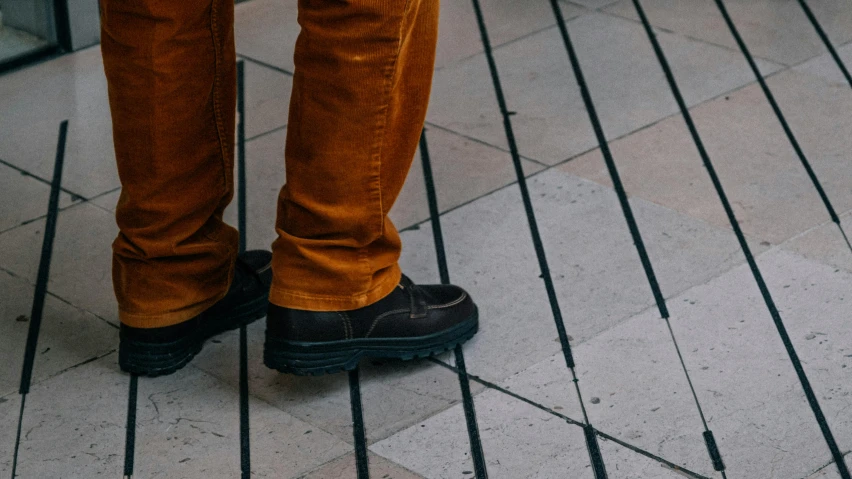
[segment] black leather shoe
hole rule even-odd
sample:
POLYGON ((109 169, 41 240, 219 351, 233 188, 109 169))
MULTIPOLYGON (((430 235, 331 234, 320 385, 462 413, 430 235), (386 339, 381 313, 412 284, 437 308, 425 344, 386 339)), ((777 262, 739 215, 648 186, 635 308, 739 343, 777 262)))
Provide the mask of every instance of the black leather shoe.
POLYGON ((196 317, 176 325, 159 328, 134 328, 121 324, 120 329, 119 364, 123 371, 150 377, 171 374, 185 366, 202 348, 205 341, 214 336, 250 323, 264 316, 267 310, 269 290, 272 278, 271 263, 271 252, 257 250, 241 253, 237 259, 234 279, 228 292, 222 299, 196 317))
POLYGON ((451 349, 471 338, 478 331, 478 309, 468 294, 461 288, 451 285, 415 285, 404 274, 399 285, 387 296, 376 303, 353 311, 317 312, 285 308, 270 304, 267 321, 264 361, 269 368, 298 375, 317 375, 354 369, 362 358, 389 358, 407 360, 426 357, 451 349))

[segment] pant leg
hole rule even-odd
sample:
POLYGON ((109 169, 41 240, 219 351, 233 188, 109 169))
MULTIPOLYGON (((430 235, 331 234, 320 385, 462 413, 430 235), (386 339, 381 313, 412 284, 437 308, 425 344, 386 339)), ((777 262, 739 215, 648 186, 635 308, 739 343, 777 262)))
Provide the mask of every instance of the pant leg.
POLYGON ((238 241, 237 231, 222 222, 222 214, 233 195, 233 156, 235 109, 235 54, 233 30, 233 0, 101 0, 102 51, 108 84, 116 158, 122 190, 115 214, 120 232, 113 245, 113 278, 121 322, 136 327, 161 327, 185 321, 208 308, 225 294, 232 277, 238 241))
POLYGON ((402 275, 397 263, 402 247, 397 230, 387 216, 404 183, 414 155, 426 113, 433 71, 438 20, 438 0, 299 0, 299 22, 303 29, 296 43, 294 79, 285 157, 287 182, 280 192, 276 228, 279 236, 273 246, 274 279, 270 300, 275 305, 308 310, 351 310, 371 304, 390 293, 402 275))

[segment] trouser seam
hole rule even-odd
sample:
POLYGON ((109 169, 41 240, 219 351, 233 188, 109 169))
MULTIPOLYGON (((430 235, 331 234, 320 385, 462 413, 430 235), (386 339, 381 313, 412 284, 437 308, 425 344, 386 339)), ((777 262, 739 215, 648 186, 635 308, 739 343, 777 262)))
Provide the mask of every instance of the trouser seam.
MULTIPOLYGON (((393 82, 397 75, 399 67, 399 58, 402 52, 403 36, 403 32, 407 13, 411 4, 411 0, 406 0, 400 20, 397 38, 398 38, 397 47, 391 67, 390 72, 385 77, 383 96, 385 100, 383 106, 385 111, 379 127, 378 150, 377 154, 378 166, 378 193, 379 203, 378 207, 379 211, 379 236, 383 235, 386 216, 384 210, 381 179, 382 177, 382 170, 383 150, 385 143, 385 135, 388 122, 388 118, 391 112, 391 101, 393 86, 393 82)), ((363 263, 366 271, 366 275, 372 277, 373 272, 368 259, 366 248, 361 248, 358 255, 359 262, 363 263)))
POLYGON ((222 49, 221 40, 218 34, 219 13, 218 0, 211 0, 211 15, 210 26, 214 52, 214 73, 212 97, 213 101, 214 118, 220 147, 222 171, 222 191, 225 192, 228 188, 228 166, 226 158, 228 154, 226 142, 224 138, 223 124, 219 94, 221 89, 222 49))

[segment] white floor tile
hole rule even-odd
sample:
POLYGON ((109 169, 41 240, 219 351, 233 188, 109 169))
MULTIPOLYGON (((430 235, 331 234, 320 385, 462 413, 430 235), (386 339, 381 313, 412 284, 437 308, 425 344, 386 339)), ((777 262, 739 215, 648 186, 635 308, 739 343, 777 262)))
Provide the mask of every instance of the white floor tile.
POLYGON ((297 20, 297 2, 293 1, 261 0, 253 0, 235 6, 235 26, 236 48, 238 54, 269 64, 292 73, 294 71, 293 54, 296 39, 300 30, 297 20))
MULTIPOLYGON (((137 437, 136 475, 143 477, 207 477, 226 478, 238 476, 240 472, 239 425, 239 398, 237 390, 192 367, 188 367, 171 376, 151 379, 140 379, 137 437)), ((301 421, 261 401, 253 400, 250 404, 250 414, 252 474, 258 477, 294 478, 350 451, 351 447, 327 433, 301 421)))
MULTIPOLYGON (((525 403, 513 400, 493 391, 489 391, 477 397, 476 410, 489 476, 518 478, 593 477, 581 429, 525 403)), ((446 479, 472 476, 473 468, 463 410, 459 405, 372 446, 372 451, 430 479, 446 479)))
MULTIPOLYGON (((673 327, 709 426, 714 433, 729 473, 749 477, 803 478, 831 458, 749 270, 744 265, 670 300, 673 327)), ((575 348, 577 372, 592 424, 603 431, 699 473, 713 477, 713 470, 703 444, 701 423, 665 326, 656 314, 647 311, 575 348)), ((852 276, 779 250, 762 255, 758 260, 840 447, 845 451, 852 438, 845 411, 852 405, 852 397, 843 378, 848 374, 848 329, 844 325, 844 300, 852 286, 852 276)), ((504 382, 510 390, 550 406, 574 391, 561 356, 556 356, 504 382)), ((577 418, 577 406, 569 402, 566 415, 577 418)), ((610 467, 623 464, 619 458, 606 459, 610 467)))
POLYGON ((49 181, 52 177, 60 122, 69 119, 69 129, 62 185, 68 190, 87 198, 119 186, 112 143, 111 118, 108 104, 106 80, 99 47, 94 47, 6 75, 0 83, 0 130, 3 134, 0 144, 0 159, 49 181))
MULTIPOLYGON (((788 241, 781 245, 782 248, 818 262, 846 270, 852 272, 852 254, 837 225, 831 221, 826 223, 788 241)), ((846 232, 852 221, 852 214, 848 213, 840 216, 841 224, 846 232)))
MULTIPOLYGON (((117 324, 117 306, 112 286, 111 265, 111 245, 118 231, 113 214, 98 207, 87 204, 81 204, 59 212, 54 242, 48 290, 77 307, 117 324)), ((36 282, 45 225, 43 218, 0 235, 0 266, 33 284, 36 282)))
MULTIPOLYGON (((550 2, 544 1, 531 2, 522 0, 481 0, 480 5, 491 45, 495 47, 557 24, 550 2)), ((460 60, 484 51, 476 17, 471 0, 453 2, 444 2, 441 6, 441 14, 439 26, 439 37, 436 54, 436 68, 446 67, 460 60)), ((563 17, 568 20, 584 13, 585 9, 566 2, 561 3, 563 17)))
MULTIPOLYGON (((725 4, 734 23, 752 55, 788 65, 793 65, 825 52, 824 46, 796 0, 726 0, 725 4)), ((643 0, 642 5, 653 25, 693 38, 739 50, 733 37, 717 7, 713 1, 697 0, 643 0)), ((807 3, 835 45, 852 40, 852 12, 843 0, 828 0, 807 3)), ((639 20, 631 0, 622 0, 605 11, 639 20)))
MULTIPOLYGON (((377 362, 363 361, 361 375, 361 390, 363 399, 365 428, 369 442, 379 440, 420 421, 459 402, 461 398, 457 376, 450 371, 426 361, 396 362, 377 362)), ((344 373, 317 377, 301 377, 279 373, 264 366, 262 360, 265 323, 262 319, 249 328, 249 366, 250 388, 252 394, 298 418, 334 435, 339 439, 349 443, 353 442, 348 376, 344 373)), ((207 348, 195 361, 196 366, 234 386, 238 383, 238 334, 231 333, 207 348)), ((474 393, 482 389, 472 385, 474 393)))
MULTIPOLYGON (((73 366, 105 354, 117 347, 117 330, 91 314, 76 308, 48 294, 45 301, 32 378, 36 382, 55 375, 73 366)), ((30 324, 35 287, 25 280, 15 277, 4 271, 0 271, 0 340, 0 363, 4 365, 0 372, 0 396, 18 390, 26 343, 30 324)))
MULTIPOLYGON (((118 371, 116 355, 112 354, 102 359, 79 367, 35 386, 27 397, 17 474, 20 478, 54 477, 121 477, 123 469, 128 382, 128 377, 118 371)), ((2 456, 11 458, 12 443, 1 444, 3 448, 9 447, 9 453, 2 456)))
MULTIPOLYGON (((301 479, 328 479, 346 477, 355 477, 357 474, 354 454, 351 454, 334 461, 300 478, 301 479)), ((369 454, 369 469, 371 477, 378 477, 384 479, 420 479, 423 477, 411 472, 381 457, 374 454, 369 454)))
MULTIPOLYGON (((0 164, 0 232, 7 230, 47 214, 50 192, 50 186, 30 176, 21 173, 16 169, 0 164)), ((60 192, 59 208, 64 208, 73 203, 74 199, 68 193, 60 192)))
MULTIPOLYGON (((439 129, 427 127, 427 137, 429 153, 439 210, 444 212, 516 181, 517 176, 509 153, 439 129)), ((390 217, 399 230, 415 224, 430 219, 420 151, 418 147, 405 184, 390 213, 390 217)), ((543 169, 542 165, 522 158, 522 167, 524 174, 528 176, 543 169)))
MULTIPOLYGON (((470 371, 498 381, 560 351, 553 317, 539 269, 518 188, 511 186, 442 216, 442 223, 451 281, 467 289, 480 307, 480 332, 467 347, 467 364, 470 371)), ((529 184, 547 257, 566 328, 574 340, 584 341, 653 305, 652 295, 614 193, 591 183, 557 171, 549 171, 532 177, 529 184)), ((732 236, 728 233, 642 201, 635 201, 633 207, 664 294, 674 295, 692 285, 700 284, 743 260, 732 236)), ((426 274, 435 270, 431 229, 424 226, 420 230, 404 232, 402 241, 410 247, 403 263, 406 268, 426 274)))
MULTIPOLYGON (((830 219, 827 211, 759 86, 752 85, 692 109, 691 115, 744 233, 752 238, 778 244, 830 219)), ((611 149, 628 193, 685 213, 721 227, 731 227, 682 117, 676 116, 612 143, 611 149)), ((852 178, 847 164, 849 138, 845 133, 852 125, 852 92, 828 85, 821 78, 788 70, 773 77, 768 82, 810 163, 837 211, 842 212, 852 208, 852 192, 847 186, 852 178)), ((593 152, 566 163, 563 170, 609 185, 610 181, 600 154, 593 152)))
MULTIPOLYGON (((814 58, 795 67, 795 70, 821 77, 830 82, 831 84, 840 88, 848 88, 849 84, 836 62, 830 54, 827 52, 814 58)), ((836 50, 847 70, 852 66, 852 43, 841 46, 834 45, 836 50)))
MULTIPOLYGON (((511 117, 520 154, 553 165, 597 146, 559 31, 555 27, 497 49, 495 57, 509 110, 518 113, 511 117)), ((637 23, 593 12, 567 22, 607 138, 616 138, 658 121, 678 111, 643 29, 637 23)), ((509 148, 484 55, 479 55, 436 73, 428 121, 503 148, 509 148)), ((751 82, 754 78, 747 66, 736 62, 736 53, 660 31, 658 37, 682 86, 687 104, 694 105, 751 82)), ((778 67, 764 62, 760 65, 767 71, 774 71, 778 67)))
POLYGON ((292 77, 277 71, 256 64, 250 61, 245 61, 244 65, 246 105, 246 138, 250 138, 287 125, 289 107, 292 85, 292 77))

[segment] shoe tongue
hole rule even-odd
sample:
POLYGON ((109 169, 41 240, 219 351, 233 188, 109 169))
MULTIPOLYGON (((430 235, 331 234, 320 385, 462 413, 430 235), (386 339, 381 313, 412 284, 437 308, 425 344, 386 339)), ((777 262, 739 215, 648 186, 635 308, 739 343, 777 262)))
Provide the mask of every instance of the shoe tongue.
POLYGON ((402 275, 399 285, 403 288, 407 295, 412 318, 417 317, 422 317, 426 315, 426 309, 422 295, 422 291, 406 276, 402 275))

